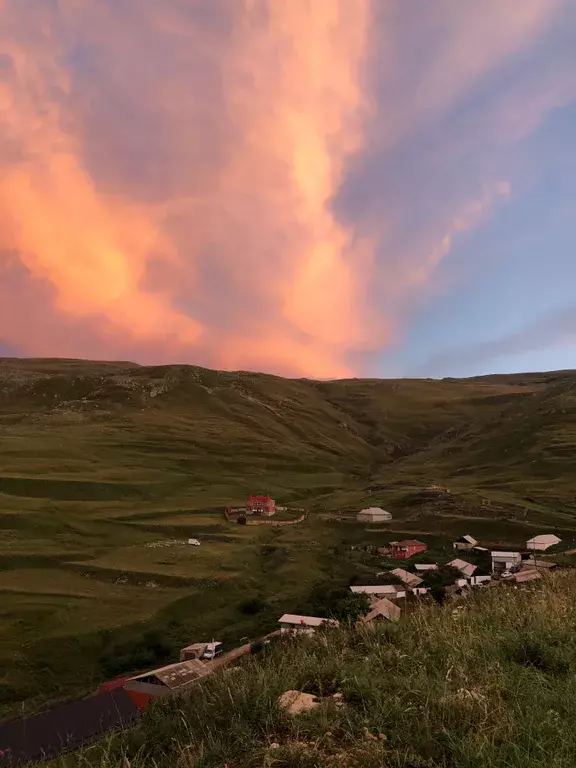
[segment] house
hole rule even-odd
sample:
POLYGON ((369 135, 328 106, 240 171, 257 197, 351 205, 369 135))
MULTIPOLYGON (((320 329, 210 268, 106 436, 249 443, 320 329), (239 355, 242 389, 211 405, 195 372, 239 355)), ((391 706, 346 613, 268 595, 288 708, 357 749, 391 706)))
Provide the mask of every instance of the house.
POLYGON ((413 540, 406 540, 390 543, 391 549, 391 557, 398 559, 407 559, 420 552, 426 551, 427 545, 415 539, 413 540))
POLYGON ((366 522, 373 523, 386 522, 392 519, 391 513, 379 507, 371 507, 358 512, 357 517, 358 522, 366 522))
POLYGON ((491 551, 492 571, 495 573, 500 573, 505 570, 509 571, 518 570, 521 566, 522 558, 520 552, 491 551))
POLYGON ((468 550, 472 549, 477 546, 478 542, 471 535, 465 535, 453 542, 453 548, 456 550, 468 550))
POLYGON ((410 587, 417 587, 423 583, 423 579, 416 575, 405 570, 401 568, 396 568, 391 573, 401 579, 403 583, 410 587))
POLYGON ((364 624, 371 624, 378 619, 384 619, 392 621, 397 621, 400 617, 401 613, 401 609, 387 598, 382 598, 372 605, 372 610, 367 615, 361 618, 361 622, 364 624))
POLYGON ((526 542, 526 549, 533 551, 544 551, 553 546, 561 542, 560 538, 553 534, 541 534, 543 535, 538 535, 530 539, 526 542))
POLYGON ((454 568, 460 571, 463 575, 467 577, 471 577, 477 568, 477 566, 458 558, 456 558, 447 565, 454 568))
POLYGON ((285 633, 289 632, 309 634, 313 633, 318 627, 325 626, 335 627, 339 626, 339 622, 333 619, 329 619, 317 617, 295 615, 289 614, 284 614, 279 620, 281 632, 285 633))
POLYGON ((424 563, 420 564, 415 564, 414 567, 416 571, 422 572, 438 570, 438 565, 434 563, 424 563))
POLYGON ((275 500, 267 496, 255 496, 251 494, 246 505, 246 514, 259 514, 263 516, 273 516, 276 510, 275 505, 275 500))
POLYGON ((130 678, 122 687, 140 709, 145 709, 151 701, 168 696, 179 695, 187 691, 199 680, 212 672, 209 665, 205 664, 198 660, 189 660, 162 667, 152 671, 130 678))
POLYGON ((350 589, 354 594, 365 594, 370 597, 379 598, 386 596, 389 598, 406 598, 406 590, 396 585, 367 585, 365 586, 351 586, 350 589))

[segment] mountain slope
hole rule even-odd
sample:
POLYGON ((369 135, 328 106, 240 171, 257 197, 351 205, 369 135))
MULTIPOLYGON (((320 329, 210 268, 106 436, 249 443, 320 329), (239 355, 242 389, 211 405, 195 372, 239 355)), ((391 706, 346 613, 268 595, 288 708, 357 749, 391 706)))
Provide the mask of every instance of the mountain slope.
POLYGON ((471 533, 489 546, 520 546, 529 535, 553 528, 568 545, 576 532, 576 483, 571 462, 576 435, 573 372, 489 377, 465 380, 352 380, 328 382, 286 379, 257 373, 212 371, 191 366, 144 367, 130 363, 3 359, 0 370, 0 713, 91 690, 105 677, 173 658, 184 644, 214 636, 231 643, 274 627, 279 615, 305 601, 316 583, 347 585, 351 579, 372 578, 382 565, 357 548, 406 536, 424 538, 433 553, 443 553, 453 536, 471 533), (305 524, 283 528, 229 525, 221 512, 226 505, 242 503, 250 492, 268 492, 284 504, 311 510, 305 524), (393 522, 373 531, 358 523, 326 521, 325 514, 368 505, 383 505, 393 513, 393 522), (449 487, 451 494, 426 496, 422 490, 434 483, 449 487), (243 605, 251 600, 261 608, 257 614, 244 613, 243 605), (202 547, 186 547, 188 536, 200 539, 202 547))

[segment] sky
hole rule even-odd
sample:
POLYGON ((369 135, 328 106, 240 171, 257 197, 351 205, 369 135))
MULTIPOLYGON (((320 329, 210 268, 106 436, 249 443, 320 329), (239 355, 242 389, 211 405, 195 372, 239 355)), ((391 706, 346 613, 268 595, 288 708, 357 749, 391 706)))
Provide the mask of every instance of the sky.
POLYGON ((0 0, 0 355, 132 360, 142 364, 186 363, 231 370, 257 370, 294 377, 437 377, 576 368, 576 0, 161 0, 0 0))

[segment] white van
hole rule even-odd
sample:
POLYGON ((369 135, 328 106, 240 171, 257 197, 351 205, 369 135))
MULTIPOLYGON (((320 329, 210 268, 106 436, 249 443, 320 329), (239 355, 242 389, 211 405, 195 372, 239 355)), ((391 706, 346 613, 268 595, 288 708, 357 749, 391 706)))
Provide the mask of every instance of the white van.
POLYGON ((223 646, 222 642, 218 641, 214 641, 207 644, 202 657, 203 660, 212 660, 219 656, 223 653, 223 646))

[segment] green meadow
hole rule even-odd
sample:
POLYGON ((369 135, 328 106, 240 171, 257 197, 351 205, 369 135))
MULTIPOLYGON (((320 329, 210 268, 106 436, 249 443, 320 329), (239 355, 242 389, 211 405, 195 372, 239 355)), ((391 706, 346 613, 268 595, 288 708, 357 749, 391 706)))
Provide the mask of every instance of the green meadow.
POLYGON ((576 440, 576 375, 570 372, 462 380, 336 381, 288 380, 261 374, 216 372, 188 366, 140 367, 132 364, 55 360, 2 360, 0 366, 0 714, 34 711, 56 701, 91 691, 107 678, 173 660, 182 645, 214 637, 230 645, 274 627, 280 614, 303 607, 316 584, 339 585, 374 578, 383 560, 356 547, 414 535, 430 544, 432 554, 449 555, 451 538, 469 532, 488 546, 519 546, 533 533, 556 531, 568 549, 576 536, 576 480, 573 457, 576 440), (305 523, 283 527, 228 525, 223 508, 243 502, 250 493, 269 493, 281 504, 311 510, 305 523), (376 527, 329 519, 331 512, 350 514, 367 505, 383 506, 393 513, 393 522, 376 527), (436 498, 422 493, 430 483, 449 487, 450 494, 436 498), (188 537, 199 538, 201 547, 188 546, 188 537))

